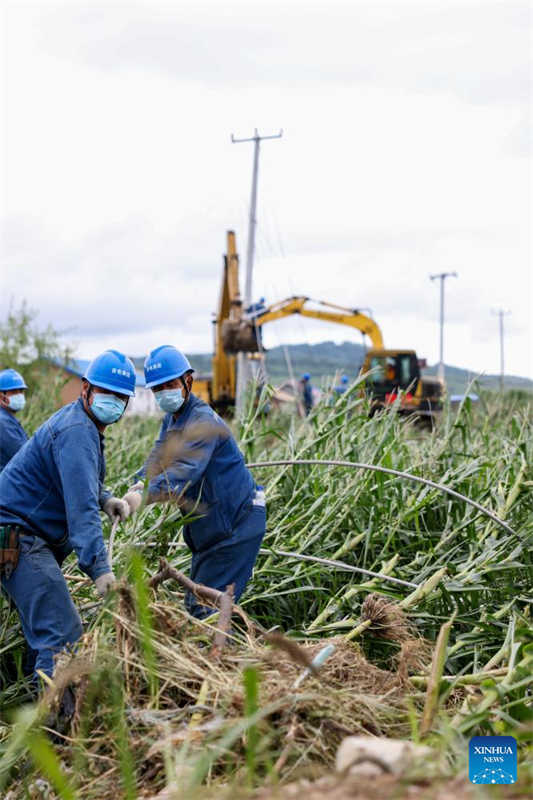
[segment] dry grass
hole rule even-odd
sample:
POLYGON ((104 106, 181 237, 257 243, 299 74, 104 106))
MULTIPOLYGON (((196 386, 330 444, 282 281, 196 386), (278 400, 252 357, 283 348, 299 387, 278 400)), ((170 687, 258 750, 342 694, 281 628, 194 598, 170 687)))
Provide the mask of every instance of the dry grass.
MULTIPOLYGON (((160 791, 164 787, 165 761, 170 751, 186 750, 188 764, 217 746, 217 742, 243 720, 246 700, 242 680, 243 669, 255 666, 260 678, 260 708, 272 710, 258 722, 261 744, 260 772, 274 753, 279 755, 271 771, 283 781, 307 768, 317 773, 333 765, 337 744, 347 734, 409 736, 407 696, 420 703, 420 697, 406 681, 403 667, 389 672, 368 662, 358 646, 340 637, 317 641, 303 641, 286 649, 279 634, 271 644, 264 635, 234 628, 229 646, 214 658, 208 646, 216 631, 216 624, 193 621, 167 589, 167 597, 150 603, 153 626, 152 634, 158 682, 157 694, 150 696, 150 676, 143 650, 141 630, 132 593, 123 586, 118 595, 115 611, 108 611, 107 637, 101 634, 105 622, 84 637, 77 654, 59 668, 54 689, 49 690, 45 703, 56 709, 67 685, 73 688, 76 698, 76 711, 69 737, 61 748, 63 760, 70 762, 82 758, 84 769, 75 771, 81 798, 110 797, 121 759, 117 742, 109 737, 108 713, 112 702, 111 685, 118 682, 124 689, 124 714, 141 797, 160 791), (311 674, 296 691, 292 686, 302 670, 328 642, 336 649, 321 669, 319 681, 311 674)), ((247 734, 241 734, 230 751, 222 750, 213 760, 209 779, 216 784, 217 774, 226 776, 233 760, 236 775, 245 757, 247 734)))

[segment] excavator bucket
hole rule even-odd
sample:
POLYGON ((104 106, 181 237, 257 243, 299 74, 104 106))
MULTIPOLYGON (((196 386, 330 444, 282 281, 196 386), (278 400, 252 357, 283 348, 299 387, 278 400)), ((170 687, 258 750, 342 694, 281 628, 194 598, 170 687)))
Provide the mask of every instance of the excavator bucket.
POLYGON ((234 354, 240 352, 254 353, 260 351, 260 331, 252 322, 243 320, 238 321, 224 320, 222 323, 222 341, 225 353, 234 354))

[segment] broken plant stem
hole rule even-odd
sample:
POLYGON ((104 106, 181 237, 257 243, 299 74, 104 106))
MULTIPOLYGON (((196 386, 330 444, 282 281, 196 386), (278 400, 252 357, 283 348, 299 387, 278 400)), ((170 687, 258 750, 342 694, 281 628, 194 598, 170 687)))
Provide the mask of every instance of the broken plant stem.
MULTIPOLYGON (((211 587, 196 583, 175 568, 169 565, 165 558, 160 558, 159 571, 149 580, 149 586, 155 590, 163 582, 170 579, 176 580, 185 590, 192 593, 198 600, 215 608, 221 609, 221 600, 225 593, 211 587)), ((251 619, 238 604, 232 603, 232 612, 239 615, 247 627, 249 631, 255 629, 261 633, 265 633, 265 629, 256 621, 251 619)))
POLYGON ((449 621, 442 625, 438 636, 433 655, 431 672, 428 681, 424 708, 420 732, 422 737, 429 733, 438 710, 439 702, 439 689, 445 665, 447 647, 450 631, 455 618, 455 612, 449 621))
POLYGON ((195 595, 200 600, 204 602, 206 601, 214 607, 219 607, 220 601, 223 593, 216 589, 200 584, 196 583, 175 568, 169 565, 165 558, 160 558, 160 567, 159 572, 154 575, 149 582, 150 587, 156 589, 160 584, 169 579, 175 580, 187 591, 195 595))
MULTIPOLYGON (((478 685, 489 678, 503 678, 508 672, 507 668, 501 668, 492 670, 484 670, 483 672, 460 675, 443 675, 441 680, 451 683, 455 686, 473 686, 478 685)), ((418 688, 426 688, 430 680, 429 676, 409 676, 409 681, 418 688)))
POLYGON ((225 591, 220 598, 220 612, 217 630, 214 637, 213 646, 211 650, 211 656, 216 658, 220 655, 226 643, 228 634, 230 628, 232 615, 234 604, 233 600, 234 596, 235 584, 233 583, 227 586, 225 591))

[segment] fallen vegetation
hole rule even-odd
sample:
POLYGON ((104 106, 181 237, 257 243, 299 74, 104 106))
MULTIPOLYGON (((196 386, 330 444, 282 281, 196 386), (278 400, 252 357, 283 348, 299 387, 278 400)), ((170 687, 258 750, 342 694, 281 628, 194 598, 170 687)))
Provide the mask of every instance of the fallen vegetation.
MULTIPOLYGON (((256 480, 267 488, 268 530, 252 582, 231 615, 231 593, 210 599, 221 608, 207 623, 192 621, 184 609, 182 573, 188 574, 189 553, 179 533, 183 522, 176 507, 148 507, 117 530, 112 552, 122 587, 102 605, 70 557, 66 574, 87 626, 77 652, 66 657, 40 705, 19 706, 29 695, 21 674, 22 642, 16 614, 4 612, 0 641, 2 675, 0 687, 0 793, 7 798, 108 798, 256 797, 261 800, 298 796, 319 797, 474 797, 465 779, 468 739, 475 734, 513 734, 520 747, 519 784, 498 789, 505 797, 527 796, 531 774, 533 634, 531 625, 533 518, 531 415, 526 404, 493 397, 476 410, 467 401, 456 414, 446 410, 437 429, 430 434, 390 412, 370 418, 355 387, 329 407, 318 407, 306 422, 262 416, 252 408, 237 433, 248 462, 292 459, 357 461, 403 471, 440 483, 476 501, 508 524, 508 531, 474 508, 433 488, 377 472, 310 465, 256 469, 256 480), (420 773, 398 776, 385 773, 372 781, 332 774, 338 743, 353 734, 391 737, 429 745, 436 754, 420 773), (66 692, 72 692, 75 709, 71 729, 58 732, 54 714, 66 692), (350 567, 368 570, 373 576, 350 571, 350 567)), ((110 429, 107 438, 108 482, 117 494, 125 490, 151 444, 156 425, 154 420, 127 420, 110 429)))

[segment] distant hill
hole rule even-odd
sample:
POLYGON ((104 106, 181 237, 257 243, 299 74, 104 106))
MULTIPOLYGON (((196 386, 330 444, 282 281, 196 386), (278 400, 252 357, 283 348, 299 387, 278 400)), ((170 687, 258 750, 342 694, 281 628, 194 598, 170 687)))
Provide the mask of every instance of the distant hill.
MULTIPOLYGON (((346 341, 338 344, 328 340, 315 344, 298 344, 286 345, 290 359, 294 376, 298 379, 303 372, 310 372, 313 383, 320 384, 322 380, 331 379, 336 375, 346 374, 352 379, 357 375, 364 359, 365 350, 361 344, 346 341)), ((269 380, 273 383, 281 382, 290 376, 283 346, 278 346, 266 351, 266 361, 269 380)), ((445 365, 445 377, 449 394, 463 393, 476 373, 457 367, 445 365)), ((189 360, 199 374, 211 373, 212 354, 189 354, 189 360)), ((506 389, 519 389, 533 392, 533 381, 526 378, 515 376, 506 376, 505 381, 506 389)), ((499 375, 485 375, 479 381, 480 385, 489 389, 497 389, 499 385, 499 375)), ((423 370, 423 374, 436 376, 437 366, 433 365, 423 370)), ((142 367, 144 358, 135 358, 136 366, 142 367)))

